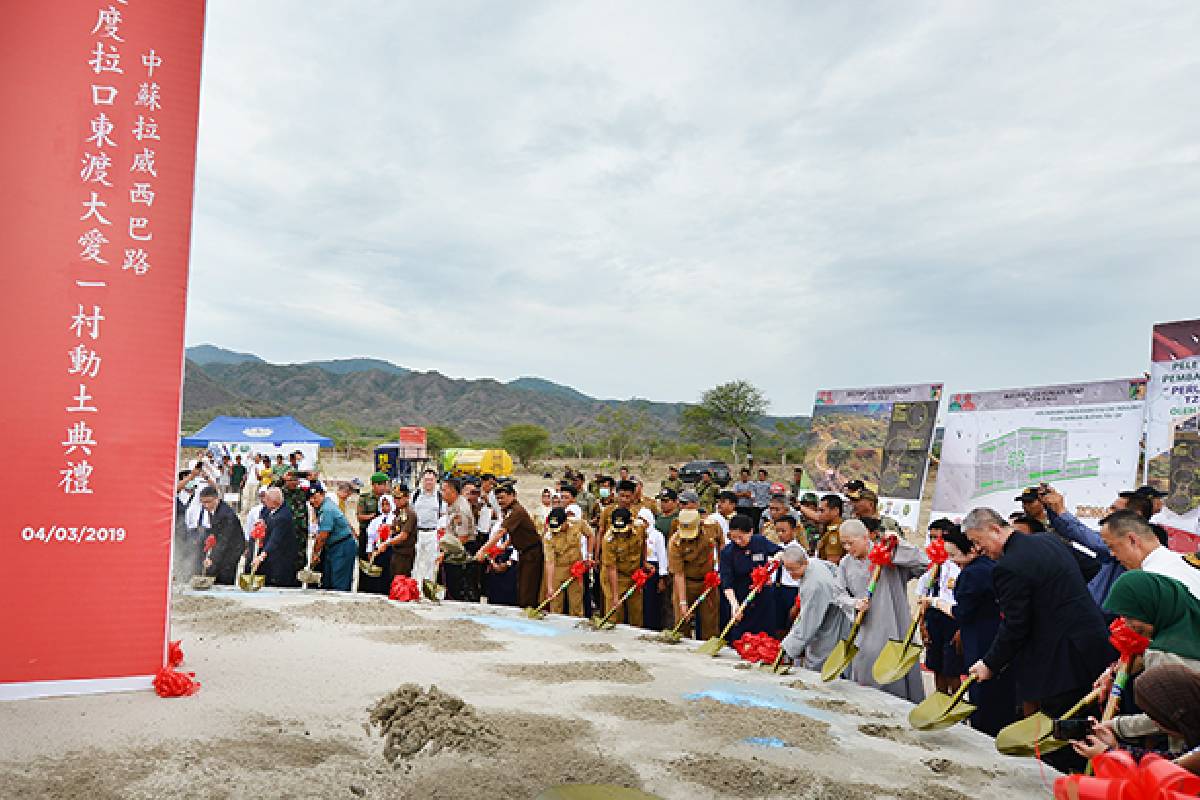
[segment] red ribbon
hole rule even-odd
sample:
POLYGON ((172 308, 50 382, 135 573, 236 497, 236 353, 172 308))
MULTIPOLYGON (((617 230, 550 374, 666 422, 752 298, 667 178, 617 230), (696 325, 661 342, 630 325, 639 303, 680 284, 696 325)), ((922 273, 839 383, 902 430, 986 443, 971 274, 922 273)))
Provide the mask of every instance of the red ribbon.
POLYGON ((879 542, 873 546, 869 554, 869 562, 875 566, 884 567, 891 565, 893 556, 893 550, 889 545, 883 542, 879 542))
POLYGON ((750 579, 753 589, 760 590, 770 581, 772 570, 769 566, 757 566, 752 570, 750 579))
POLYGON ((504 549, 497 545, 493 545, 486 550, 487 556, 492 559, 495 559, 499 557, 504 553, 504 549))
POLYGON ((1119 617, 1110 624, 1110 643, 1127 661, 1144 652, 1150 644, 1150 640, 1129 628, 1124 617, 1119 617))
POLYGON ((211 534, 207 536, 204 542, 204 549, 205 553, 209 553, 214 548, 216 543, 216 539, 215 535, 211 534))
POLYGON ((925 552, 932 564, 939 565, 943 564, 948 560, 948 556, 945 547, 944 541, 939 537, 931 540, 930 544, 926 547, 925 552))
POLYGON ((573 579, 580 580, 586 575, 589 570, 589 565, 584 560, 576 560, 570 568, 570 574, 573 579))
POLYGON ((704 587, 709 590, 718 588, 720 586, 721 580, 719 572, 715 571, 708 571, 704 577, 704 587))
POLYGON ((184 661, 184 655, 181 646, 181 640, 173 640, 169 641, 168 654, 168 666, 171 668, 176 668, 184 661))
POLYGON ((1116 750, 1102 754, 1093 760, 1095 776, 1072 775, 1058 778, 1054 785, 1054 800, 1182 800, 1196 797, 1200 792, 1200 777, 1155 754, 1146 755, 1138 765, 1127 751, 1116 750))
POLYGON ((798 610, 801 608, 801 596, 797 593, 794 604, 794 608, 798 610))
POLYGON ((774 661, 778 654, 781 643, 766 633, 746 633, 731 645, 742 659, 752 663, 763 662, 769 663, 774 661))
POLYGON ((651 576, 643 569, 638 567, 631 575, 631 580, 640 590, 651 576))
POLYGON ((256 522, 251 531, 250 537, 261 542, 265 538, 267 530, 264 522, 260 520, 261 521, 256 522))
POLYGON ((415 579, 408 576, 399 575, 394 577, 389 590, 389 599, 403 602, 420 601, 421 594, 420 589, 415 579))
POLYGON ((201 684, 194 680, 195 672, 184 673, 177 671, 171 667, 163 667, 157 673, 153 681, 153 686, 158 696, 168 698, 190 696, 200 689, 201 684))
POLYGON ((378 531, 378 538, 381 542, 391 538, 392 534, 392 530, 388 524, 382 524, 378 531))

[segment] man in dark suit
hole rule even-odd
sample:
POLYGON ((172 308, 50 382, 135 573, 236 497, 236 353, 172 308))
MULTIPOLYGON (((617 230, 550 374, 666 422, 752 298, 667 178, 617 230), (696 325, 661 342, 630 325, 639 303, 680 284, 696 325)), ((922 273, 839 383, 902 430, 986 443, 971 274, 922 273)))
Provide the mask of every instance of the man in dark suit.
POLYGON ((255 561, 258 571, 265 575, 267 584, 273 586, 292 587, 297 585, 296 577, 297 545, 291 508, 284 500, 282 490, 277 487, 270 487, 264 497, 264 519, 267 529, 262 548, 255 561), (261 566, 265 561, 265 568, 261 566))
POLYGON ((1109 643, 1105 619, 1089 593, 1084 578, 1064 541, 1049 533, 1021 534, 991 508, 973 509, 964 520, 961 528, 978 548, 996 562, 993 572, 995 596, 1003 618, 991 647, 968 671, 982 682, 1007 668, 1014 672, 1018 700, 1055 718, 1090 691, 1094 681, 1118 656, 1109 643))
POLYGON ((211 487, 206 487, 200 491, 200 501, 208 518, 209 534, 216 538, 215 545, 207 555, 204 566, 208 574, 214 575, 218 584, 232 585, 235 581, 238 565, 246 546, 244 533, 239 519, 231 507, 222 500, 216 490, 211 487))

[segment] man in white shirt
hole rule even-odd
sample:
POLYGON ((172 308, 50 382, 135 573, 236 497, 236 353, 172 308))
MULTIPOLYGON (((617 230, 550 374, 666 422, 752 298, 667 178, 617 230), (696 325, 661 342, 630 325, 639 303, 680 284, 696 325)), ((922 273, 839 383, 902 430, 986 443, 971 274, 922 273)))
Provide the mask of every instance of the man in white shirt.
POLYGON ((1161 545, 1153 529, 1140 515, 1128 510, 1121 510, 1113 513, 1101 521, 1101 537, 1115 558, 1127 569, 1139 569, 1171 577, 1183 583, 1194 597, 1200 600, 1200 569, 1187 561, 1182 554, 1176 553, 1161 545))
POLYGON ((437 486, 437 473, 432 469, 427 469, 422 473, 420 486, 414 494, 411 504, 413 511, 417 517, 417 544, 412 576, 419 584, 426 580, 434 581, 436 576, 437 542, 437 533, 440 518, 444 512, 444 504, 437 486))

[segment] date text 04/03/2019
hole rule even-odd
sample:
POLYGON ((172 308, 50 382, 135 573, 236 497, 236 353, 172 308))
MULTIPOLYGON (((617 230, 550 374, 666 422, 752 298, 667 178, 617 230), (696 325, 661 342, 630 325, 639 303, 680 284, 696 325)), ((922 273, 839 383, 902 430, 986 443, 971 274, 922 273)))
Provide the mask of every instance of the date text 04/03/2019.
POLYGON ((126 540, 126 530, 122 527, 51 525, 49 526, 26 526, 21 529, 21 537, 23 541, 49 543, 54 542, 83 544, 90 543, 118 543, 126 540))

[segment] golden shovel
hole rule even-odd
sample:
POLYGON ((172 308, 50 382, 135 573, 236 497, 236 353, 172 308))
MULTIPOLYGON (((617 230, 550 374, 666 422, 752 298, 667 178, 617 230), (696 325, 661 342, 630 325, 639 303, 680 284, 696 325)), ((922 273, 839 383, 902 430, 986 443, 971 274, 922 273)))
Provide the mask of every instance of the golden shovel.
POLYGON ((637 589, 641 588, 639 583, 634 582, 621 596, 609 611, 601 618, 594 616, 591 621, 593 628, 599 630, 606 630, 615 627, 615 623, 611 622, 612 617, 622 608, 627 600, 637 589))
POLYGON ((237 581, 238 588, 244 591, 252 592, 260 590, 265 584, 265 575, 256 575, 258 564, 255 562, 258 555, 258 543, 256 539, 254 544, 253 555, 251 559, 252 568, 249 573, 244 573, 238 576, 237 581))
POLYGON ((565 581, 561 583, 557 589, 535 608, 526 607, 523 612, 527 618, 540 620, 547 616, 545 609, 566 590, 575 579, 572 575, 565 581))
MULTIPOLYGON (((826 682, 831 681, 841 675, 857 654, 858 648, 856 641, 859 630, 868 610, 869 606, 857 613, 851 629, 846 638, 838 642, 823 664, 821 673, 822 681, 826 682)), ((870 581, 868 585, 865 599, 869 602, 875 591, 882 569, 882 565, 876 565, 873 569, 870 581)))
POLYGON ((711 587, 705 589, 689 607, 681 618, 671 630, 662 632, 658 637, 661 642, 672 644, 676 644, 680 642, 682 638, 682 629, 692 618, 699 606, 704 602, 711 591, 711 587))
POLYGON ((738 608, 736 613, 732 615, 729 622, 722 631, 719 636, 711 638, 698 648, 698 652, 715 658, 728 643, 726 638, 735 625, 739 622, 744 612, 748 608, 759 592, 759 588, 752 588, 738 608))
MULTIPOLYGON (((1007 726, 1000 731, 995 740, 997 750, 1007 755, 1030 756, 1036 753, 1045 754, 1060 749, 1069 743, 1052 739, 1053 720, 1041 711, 1007 726)), ((1093 689, 1058 719, 1071 718, 1087 705, 1100 697, 1101 689, 1093 689)))
POLYGON ((931 695, 911 710, 907 720, 914 729, 925 731, 939 730, 953 726, 973 714, 977 707, 961 701, 969 688, 976 679, 973 675, 964 680, 954 695, 938 692, 931 695))
POLYGON ((760 669, 768 669, 773 673, 779 675, 786 675, 790 673, 791 667, 791 663, 783 663, 785 652, 781 642, 775 659, 769 664, 763 662, 758 665, 760 669))

